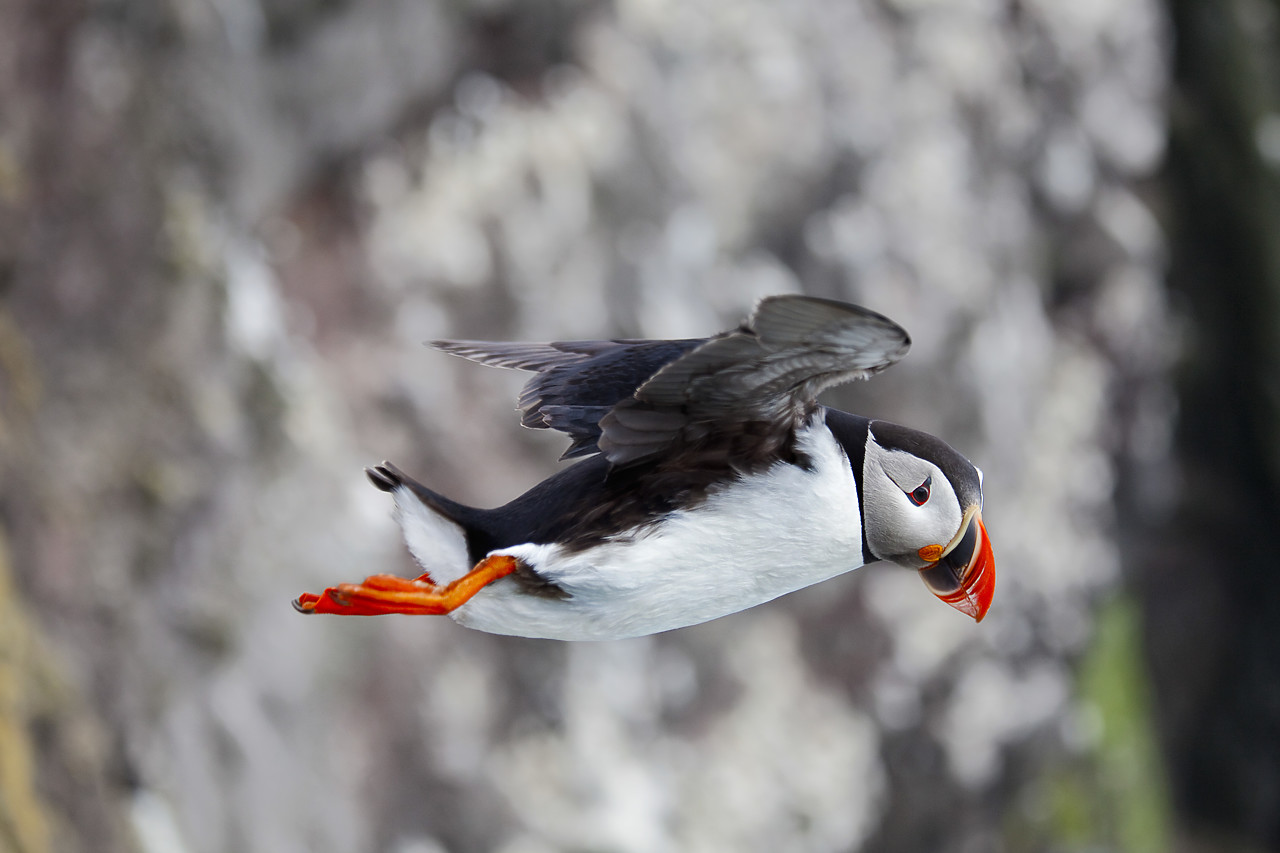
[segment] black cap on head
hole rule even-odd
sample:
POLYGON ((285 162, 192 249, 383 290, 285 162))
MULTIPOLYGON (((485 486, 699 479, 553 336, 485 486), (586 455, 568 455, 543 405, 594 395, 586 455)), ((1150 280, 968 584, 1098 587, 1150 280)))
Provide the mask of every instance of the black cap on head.
POLYGON ((880 420, 871 420, 868 428, 876 442, 886 450, 901 450, 933 463, 948 477, 962 508, 982 504, 981 480, 977 468, 966 458, 945 442, 929 434, 893 423, 880 420))

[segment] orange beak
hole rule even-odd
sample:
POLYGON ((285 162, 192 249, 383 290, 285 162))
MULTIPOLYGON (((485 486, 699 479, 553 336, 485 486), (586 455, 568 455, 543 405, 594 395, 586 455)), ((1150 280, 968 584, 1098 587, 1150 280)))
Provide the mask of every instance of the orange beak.
POLYGON ((966 512, 961 531, 937 561, 920 570, 920 575, 928 587, 939 599, 979 622, 984 618, 993 598, 995 582, 994 559, 989 539, 978 508, 974 507, 966 512))

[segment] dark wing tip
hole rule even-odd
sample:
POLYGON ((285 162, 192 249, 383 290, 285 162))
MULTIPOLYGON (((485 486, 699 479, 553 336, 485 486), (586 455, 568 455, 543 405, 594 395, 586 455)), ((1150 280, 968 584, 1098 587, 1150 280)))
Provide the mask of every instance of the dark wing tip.
POLYGON ((609 342, 598 342, 594 341, 538 343, 534 342, 503 342, 441 339, 427 342, 435 349, 479 363, 490 366, 536 372, 540 373, 561 366, 574 364, 585 360, 600 348, 609 346, 609 342))

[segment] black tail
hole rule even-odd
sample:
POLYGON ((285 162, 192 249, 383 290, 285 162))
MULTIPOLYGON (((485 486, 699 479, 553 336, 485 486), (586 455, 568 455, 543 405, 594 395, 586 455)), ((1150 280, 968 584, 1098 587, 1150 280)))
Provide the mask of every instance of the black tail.
POLYGON ((469 531, 476 525, 481 523, 486 511, 465 505, 452 500, 426 487, 389 462, 384 461, 380 465, 365 469, 366 474, 372 484, 379 489, 389 493, 400 487, 408 488, 412 492, 429 507, 469 531))
POLYGON ((430 509, 462 527, 466 537, 469 551, 473 560, 481 559, 490 549, 497 547, 492 529, 493 521, 493 511, 472 507, 452 500, 426 487, 389 462, 384 461, 380 465, 365 469, 366 476, 374 486, 383 491, 390 493, 401 487, 408 489, 430 509))
POLYGON ((376 467, 368 467, 364 469, 367 477, 374 486, 383 491, 389 493, 404 483, 405 477, 402 472, 390 463, 385 461, 376 467))

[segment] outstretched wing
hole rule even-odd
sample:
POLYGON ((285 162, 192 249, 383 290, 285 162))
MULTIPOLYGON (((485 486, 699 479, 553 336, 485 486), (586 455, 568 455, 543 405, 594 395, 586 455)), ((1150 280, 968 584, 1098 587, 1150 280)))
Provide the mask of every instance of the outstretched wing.
POLYGON ((767 451, 783 446, 816 406, 816 396, 827 387, 874 375, 905 355, 911 343, 904 329, 879 314, 857 306, 812 297, 780 296, 766 298, 739 329, 716 337, 681 358, 666 365, 640 387, 631 399, 620 401, 600 422, 602 433, 597 446, 612 462, 624 464, 653 456, 674 443, 703 440, 715 434, 741 436, 767 451))
POLYGON ((685 445, 751 441, 768 452, 786 445, 795 430, 816 406, 816 396, 825 388, 851 380, 869 377, 903 357, 911 344, 903 328, 875 312, 845 303, 802 296, 767 297, 738 329, 711 338, 674 341, 595 341, 542 344, 495 344, 476 342, 435 342, 440 349, 488 364, 537 371, 521 393, 520 406, 526 427, 561 429, 574 440, 563 459, 600 452, 618 467, 643 461, 685 445))
POLYGON ((550 428, 566 433, 574 440, 560 459, 571 459, 596 453, 601 430, 598 422, 618 403, 633 396, 638 388, 665 365, 705 343, 707 339, 682 340, 625 340, 540 343, 505 343, 474 341, 433 341, 434 347, 487 365, 533 371, 537 374, 523 387, 518 403, 524 426, 537 429, 550 428))

